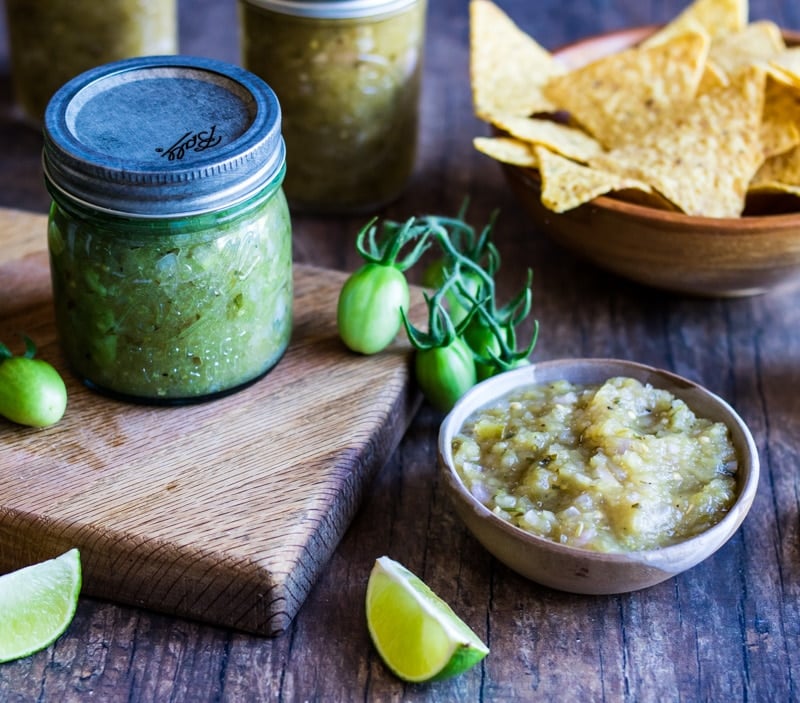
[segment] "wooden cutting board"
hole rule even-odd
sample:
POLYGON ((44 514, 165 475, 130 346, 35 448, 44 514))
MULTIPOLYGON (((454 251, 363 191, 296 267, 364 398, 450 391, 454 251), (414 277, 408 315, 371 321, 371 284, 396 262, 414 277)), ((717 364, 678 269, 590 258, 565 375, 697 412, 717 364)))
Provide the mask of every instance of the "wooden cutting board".
POLYGON ((418 406, 419 396, 410 380, 410 350, 404 339, 382 354, 365 357, 346 351, 336 333, 335 306, 344 273, 295 264, 294 334, 286 355, 263 380, 229 397, 190 407, 157 407, 123 403, 87 390, 68 372, 56 341, 46 247, 46 217, 0 208, 0 339, 15 352, 22 352, 21 332, 36 341, 40 356, 59 368, 68 385, 68 410, 60 423, 45 429, 25 428, 0 418, 0 573, 54 556, 76 545, 81 551, 84 574, 83 593, 273 637, 286 629, 351 521, 367 485, 398 443, 418 406))

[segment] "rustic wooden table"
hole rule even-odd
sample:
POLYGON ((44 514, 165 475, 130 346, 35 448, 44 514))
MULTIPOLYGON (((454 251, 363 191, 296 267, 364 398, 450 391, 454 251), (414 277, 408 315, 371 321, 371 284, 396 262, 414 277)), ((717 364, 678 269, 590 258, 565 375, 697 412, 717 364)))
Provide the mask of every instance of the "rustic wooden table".
MULTIPOLYGON (((467 195, 471 198, 470 216, 480 224, 498 207, 497 241, 504 259, 502 289, 516 291, 528 266, 534 270, 534 306, 541 329, 535 360, 574 356, 625 357, 669 369, 700 382, 730 401, 754 430, 764 469, 754 508, 737 535, 708 561, 659 586, 623 596, 587 597, 555 592, 525 580, 491 558, 458 522, 442 492, 435 467, 435 440, 441 416, 423 405, 401 443, 365 495, 361 508, 288 631, 272 640, 85 597, 69 630, 55 645, 27 659, 0 666, 0 701, 347 701, 351 700, 788 701, 800 697, 800 479, 800 289, 736 300, 694 299, 643 288, 592 268, 556 247, 534 229, 507 189, 499 168, 472 148, 470 139, 486 130, 472 115, 468 79, 467 0, 433 0, 430 9, 420 149, 416 172, 405 195, 380 214, 395 218, 428 212, 454 213, 467 195), (386 671, 369 642, 362 606, 366 581, 375 557, 388 554, 419 574, 459 612, 492 647, 485 663, 454 680, 423 686, 405 686, 386 671)), ((504 1, 499 4, 550 49, 592 33, 665 21, 685 5, 679 0, 504 1)), ((48 201, 40 178, 40 134, 15 119, 11 106, 7 41, 0 46, 0 205, 44 212, 48 201)), ((238 62, 236 11, 233 0, 181 0, 182 51, 238 62)), ((323 219, 297 216, 295 220, 295 261, 349 271, 359 263, 351 242, 363 218, 323 219)), ((771 18, 786 28, 800 29, 800 5, 794 0, 751 0, 751 18, 771 18)))

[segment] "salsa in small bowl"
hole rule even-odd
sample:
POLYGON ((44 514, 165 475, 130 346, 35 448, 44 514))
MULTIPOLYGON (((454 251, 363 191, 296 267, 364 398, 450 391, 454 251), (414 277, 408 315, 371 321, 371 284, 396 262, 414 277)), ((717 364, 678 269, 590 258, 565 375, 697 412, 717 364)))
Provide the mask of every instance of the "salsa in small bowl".
POLYGON ((574 359, 543 362, 509 371, 482 383, 466 394, 443 421, 439 436, 439 462, 446 489, 459 516, 481 544, 506 565, 534 581, 564 591, 592 594, 622 593, 652 586, 696 565, 722 547, 740 527, 754 499, 759 475, 759 458, 750 430, 732 407, 720 397, 686 378, 632 361, 609 359, 574 359))

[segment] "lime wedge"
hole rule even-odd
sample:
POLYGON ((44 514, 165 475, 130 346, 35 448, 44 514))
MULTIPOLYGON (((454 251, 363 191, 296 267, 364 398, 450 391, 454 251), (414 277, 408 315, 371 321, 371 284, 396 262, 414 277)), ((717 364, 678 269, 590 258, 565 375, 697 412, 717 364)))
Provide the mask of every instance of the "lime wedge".
POLYGON ((462 673, 483 659, 490 650, 473 631, 421 580, 398 562, 384 556, 377 559, 370 575, 366 595, 366 619, 371 638, 383 661, 394 674, 405 681, 417 683, 442 679, 462 673))
POLYGON ((56 640, 66 629, 74 617, 81 585, 81 568, 79 550, 73 548, 59 557, 38 563, 0 576, 0 663, 24 657, 43 649, 56 640))

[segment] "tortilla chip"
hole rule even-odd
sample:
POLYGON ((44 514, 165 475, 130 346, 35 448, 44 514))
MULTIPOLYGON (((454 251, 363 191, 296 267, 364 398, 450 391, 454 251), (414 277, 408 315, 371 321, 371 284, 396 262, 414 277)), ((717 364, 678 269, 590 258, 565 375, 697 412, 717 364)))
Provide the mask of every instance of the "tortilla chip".
POLYGON ((741 217, 747 202, 754 214, 762 206, 783 208, 785 199, 759 193, 789 193, 800 197, 800 47, 788 48, 778 25, 765 19, 748 23, 749 0, 693 0, 682 13, 639 45, 628 49, 624 43, 607 45, 604 51, 568 52, 570 64, 562 63, 517 26, 492 0, 470 0, 470 70, 475 114, 502 132, 502 136, 475 138, 474 148, 500 162, 540 171, 543 203, 556 212, 563 212, 611 191, 618 199, 712 218, 741 217))
POLYGON ((592 157, 602 152, 602 147, 597 140, 578 129, 545 119, 505 116, 494 118, 493 124, 518 139, 529 143, 542 145, 564 156, 577 161, 587 162, 592 157))
POLYGON ((688 32, 648 49, 632 48, 600 59, 563 75, 551 78, 544 89, 544 95, 559 107, 565 110, 606 148, 614 148, 629 142, 658 125, 664 117, 694 98, 704 71, 709 42, 707 36, 694 32, 688 32))
POLYGON ((764 102, 766 75, 763 68, 751 67, 740 72, 730 85, 700 96, 678 114, 668 116, 652 131, 640 137, 639 141, 622 147, 592 160, 591 165, 647 182, 687 214, 711 217, 738 217, 743 212, 748 185, 763 161, 759 130, 764 102))
POLYGON ((731 76, 744 67, 754 64, 761 63, 766 64, 786 50, 786 46, 779 28, 775 23, 765 20, 752 23, 739 32, 726 35, 712 41, 708 57, 709 61, 723 71, 726 75, 731 76))
POLYGON ((752 180, 750 186, 751 191, 770 189, 797 193, 800 189, 800 145, 784 153, 773 157, 764 162, 752 180))
POLYGON ((637 180, 585 166, 570 160, 541 146, 535 146, 535 152, 538 159, 542 183, 541 192, 541 202, 549 209, 557 213, 573 209, 599 196, 614 191, 629 189, 637 189, 647 192, 651 190, 650 186, 637 180))
POLYGON ((775 57, 770 61, 769 66, 772 74, 775 78, 791 85, 800 86, 800 46, 787 49, 779 55, 775 57))
POLYGON ((470 73, 474 112, 479 118, 489 121, 492 116, 500 114, 526 116, 541 112, 551 112, 555 107, 542 95, 542 87, 551 76, 561 73, 565 70, 554 61, 550 53, 516 25, 499 7, 489 0, 470 0, 470 73))
POLYGON ((697 90, 698 95, 716 90, 729 84, 729 79, 722 69, 716 66, 708 60, 705 65, 703 74, 697 90))
POLYGON ((796 88, 774 79, 770 72, 767 77, 765 101, 760 134, 763 147, 763 152, 765 159, 785 152, 800 144, 800 85, 796 88))
POLYGON ((794 186, 778 182, 760 181, 759 182, 752 184, 749 193, 752 194, 787 194, 800 197, 800 186, 794 186))
POLYGON ((749 13, 749 0, 696 0, 664 27, 643 42, 643 46, 653 46, 667 40, 688 30, 695 30, 698 25, 705 30, 712 40, 729 34, 742 31, 748 23, 749 13))
POLYGON ((473 139, 473 146, 480 152, 500 162, 523 167, 532 168, 538 167, 538 160, 532 148, 528 143, 507 137, 477 137, 473 139))

